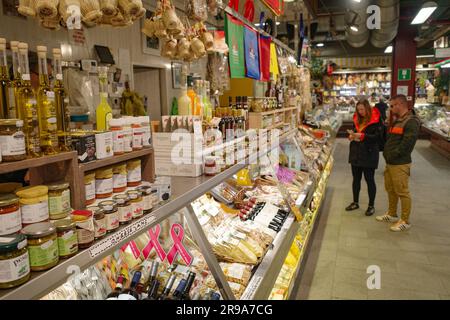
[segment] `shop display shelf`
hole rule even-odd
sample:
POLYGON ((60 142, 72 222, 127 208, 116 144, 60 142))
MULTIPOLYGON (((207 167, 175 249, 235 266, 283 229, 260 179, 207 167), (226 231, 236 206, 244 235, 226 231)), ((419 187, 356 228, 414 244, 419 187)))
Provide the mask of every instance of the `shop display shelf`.
MULTIPOLYGON (((61 260, 58 265, 49 270, 37 273, 33 272, 30 280, 24 284, 16 288, 5 290, 0 290, 0 300, 7 299, 29 300, 39 298, 58 287, 66 281, 72 273, 81 271, 97 262, 154 226, 160 223, 179 210, 184 208, 196 199, 214 187, 235 174, 249 163, 253 163, 260 157, 268 153, 273 148, 268 148, 248 157, 244 163, 239 163, 214 176, 209 177, 203 176, 193 178, 189 177, 171 177, 172 196, 169 201, 157 207, 153 211, 128 225, 121 227, 116 231, 103 239, 97 241, 89 248, 81 251, 76 255, 68 259, 61 260)), ((104 161, 100 164, 89 164, 89 170, 134 158, 137 158, 136 153, 127 157, 115 157, 109 161, 104 161)), ((295 129, 280 139, 281 143, 292 137, 295 129)), ((142 150, 142 156, 153 149, 142 150)), ((288 229, 293 232, 292 228, 299 223, 295 223, 288 229)), ((286 232, 280 230, 280 234, 286 232)))
POLYGON ((76 152, 72 151, 68 152, 64 152, 54 155, 44 156, 37 158, 27 159, 19 161, 11 162, 6 162, 0 163, 0 174, 11 172, 24 169, 36 168, 59 162, 66 161, 76 161, 76 152))

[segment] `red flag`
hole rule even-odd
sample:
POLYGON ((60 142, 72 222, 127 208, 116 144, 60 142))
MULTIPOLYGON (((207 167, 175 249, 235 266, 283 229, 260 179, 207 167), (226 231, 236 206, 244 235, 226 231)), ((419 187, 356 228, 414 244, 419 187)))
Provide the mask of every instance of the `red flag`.
POLYGON ((268 82, 270 79, 270 47, 271 39, 272 38, 261 35, 260 34, 259 39, 260 45, 259 43, 260 53, 259 55, 260 59, 260 70, 261 76, 259 80, 268 82))

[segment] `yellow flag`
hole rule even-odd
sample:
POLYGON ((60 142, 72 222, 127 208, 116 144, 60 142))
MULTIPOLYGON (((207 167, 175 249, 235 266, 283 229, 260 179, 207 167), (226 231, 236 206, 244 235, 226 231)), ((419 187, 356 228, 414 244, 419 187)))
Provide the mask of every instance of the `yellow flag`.
POLYGON ((276 81, 279 73, 278 62, 276 48, 274 43, 272 42, 270 45, 270 73, 272 73, 274 81, 276 81))

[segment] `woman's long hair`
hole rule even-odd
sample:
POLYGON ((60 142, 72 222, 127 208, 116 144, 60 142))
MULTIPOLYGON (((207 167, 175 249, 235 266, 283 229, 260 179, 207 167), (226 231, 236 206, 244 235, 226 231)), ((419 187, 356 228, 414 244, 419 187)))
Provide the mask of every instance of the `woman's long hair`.
POLYGON ((372 115, 372 109, 368 100, 366 99, 359 101, 356 106, 356 112, 359 126, 365 125, 365 124, 369 123, 372 115), (358 114, 358 109, 357 109, 359 105, 363 105, 366 113, 365 117, 361 117, 359 113, 358 114))

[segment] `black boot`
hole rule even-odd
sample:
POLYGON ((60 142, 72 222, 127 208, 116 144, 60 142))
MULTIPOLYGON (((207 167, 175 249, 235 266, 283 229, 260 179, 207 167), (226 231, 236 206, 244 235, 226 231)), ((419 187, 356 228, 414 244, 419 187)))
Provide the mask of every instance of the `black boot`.
POLYGON ((372 216, 375 212, 375 208, 373 206, 369 206, 365 213, 366 216, 372 216))
POLYGON ((344 209, 347 211, 352 211, 358 209, 359 209, 359 204, 356 202, 352 202, 352 203, 344 209))

